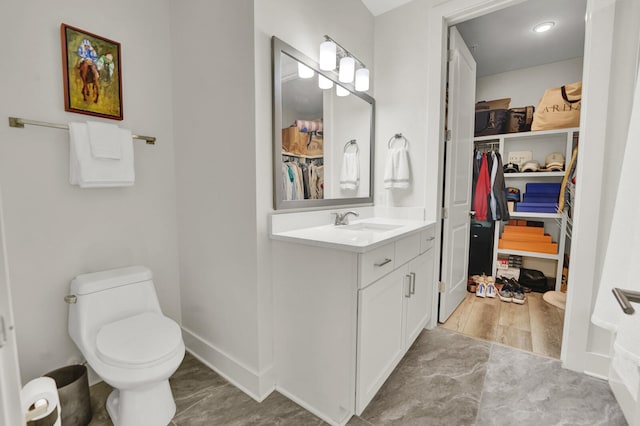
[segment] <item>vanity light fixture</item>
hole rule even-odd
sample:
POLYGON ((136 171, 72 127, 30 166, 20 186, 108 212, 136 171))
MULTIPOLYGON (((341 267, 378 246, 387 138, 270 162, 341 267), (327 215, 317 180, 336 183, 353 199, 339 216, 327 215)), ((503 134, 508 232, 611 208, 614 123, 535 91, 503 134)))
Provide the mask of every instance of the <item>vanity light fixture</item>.
POLYGON ((533 27, 533 31, 537 33, 541 33, 546 32, 550 30, 555 26, 555 22, 551 21, 546 21, 548 22, 543 22, 538 24, 533 27))
POLYGON ((320 74, 318 74, 318 85, 320 89, 329 89, 333 87, 333 81, 327 78, 320 74))
POLYGON ((362 92, 369 90, 369 70, 366 68, 361 68, 356 71, 355 76, 355 90, 362 92))
POLYGON ((348 90, 343 87, 339 85, 336 85, 336 95, 340 97, 344 97, 349 95, 350 93, 348 90))
POLYGON ((340 59, 339 74, 339 81, 346 83, 350 83, 353 82, 355 70, 355 60, 351 57, 347 56, 340 59))
POLYGON ((315 72, 310 68, 304 64, 300 62, 298 62, 298 74, 299 78, 306 79, 311 78, 314 76, 315 72))
POLYGON ((336 69, 336 60, 337 46, 335 42, 327 38, 325 42, 321 43, 320 47, 319 62, 319 66, 321 70, 330 71, 336 69))
MULTIPOLYGON (((321 70, 331 71, 336 69, 336 65, 339 60, 339 65, 337 66, 338 80, 344 83, 349 83, 354 82, 354 73, 355 75, 355 91, 369 91, 369 83, 370 73, 365 64, 329 36, 325 35, 325 41, 321 43, 319 64, 321 70)), ((322 88, 331 88, 333 84, 328 84, 319 76, 319 86, 322 88)), ((338 92, 343 93, 347 89, 341 88, 338 92)))

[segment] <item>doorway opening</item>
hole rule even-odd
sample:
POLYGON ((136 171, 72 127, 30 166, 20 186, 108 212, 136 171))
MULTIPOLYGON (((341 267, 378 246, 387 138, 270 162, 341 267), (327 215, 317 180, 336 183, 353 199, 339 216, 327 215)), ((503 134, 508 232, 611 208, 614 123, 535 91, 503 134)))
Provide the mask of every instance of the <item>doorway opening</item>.
MULTIPOLYGON (((538 162, 514 173, 502 173, 509 194, 518 196, 518 204, 509 205, 510 217, 508 222, 485 213, 470 220, 464 245, 449 234, 451 215, 443 216, 442 227, 443 263, 445 267, 454 263, 454 259, 447 260, 456 244, 470 256, 464 262, 467 291, 463 294, 446 285, 447 280, 455 281, 443 267, 441 279, 445 282, 445 294, 441 294, 439 319, 442 327, 468 335, 504 344, 546 356, 560 359, 570 258, 572 215, 570 204, 561 214, 552 210, 551 204, 557 204, 561 184, 565 174, 570 174, 570 159, 579 137, 578 128, 530 132, 524 127, 512 134, 506 129, 482 136, 474 135, 471 142, 460 142, 455 126, 460 124, 448 117, 447 122, 447 144, 466 143, 469 149, 460 148, 456 153, 446 146, 444 170, 451 171, 461 161, 456 155, 477 160, 479 169, 484 157, 495 160, 497 154, 505 165, 510 162, 521 168, 528 162, 538 162), (517 290, 528 290, 521 299, 500 298, 499 289, 505 284, 520 286, 517 290), (547 171, 546 158, 554 152, 562 154, 561 170, 547 171), (557 187, 559 191, 536 196, 536 189, 557 187), (457 306, 450 312, 443 312, 443 306, 457 306), (533 200, 549 206, 528 205, 533 200), (487 287, 493 287, 493 297, 488 297, 487 287), (526 234, 523 241, 516 239, 522 233, 526 234)), ((586 0, 563 2, 562 9, 552 0, 525 1, 454 25, 477 64, 474 101, 508 100, 499 109, 508 111, 530 106, 537 107, 546 89, 580 82, 582 77, 586 0), (546 34, 536 33, 533 29, 536 24, 552 21, 553 29, 546 34)), ((443 209, 451 211, 453 197, 447 195, 453 181, 444 175, 443 209)), ((461 99, 452 84, 450 68, 447 99, 461 99)), ((473 211, 473 197, 468 198, 469 211, 473 211)), ((472 171, 472 161, 467 161, 468 167, 472 171)), ((476 180, 469 183, 476 189, 476 180)))

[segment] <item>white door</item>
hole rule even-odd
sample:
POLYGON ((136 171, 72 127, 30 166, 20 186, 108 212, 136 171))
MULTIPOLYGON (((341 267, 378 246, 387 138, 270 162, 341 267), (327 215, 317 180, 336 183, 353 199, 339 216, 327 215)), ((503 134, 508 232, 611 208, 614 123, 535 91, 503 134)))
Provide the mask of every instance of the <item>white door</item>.
POLYGON ((21 414, 20 403, 20 395, 21 387, 19 375, 14 324, 11 303, 11 298, 6 260, 6 249, 4 235, 4 226, 2 214, 2 203, 0 198, 0 425, 19 425, 24 424, 24 419, 21 414))
POLYGON ((456 28, 451 26, 449 33, 448 115, 447 128, 450 132, 445 151, 446 158, 444 200, 445 215, 443 215, 442 260, 441 278, 444 283, 444 290, 440 294, 439 321, 444 322, 462 301, 466 294, 470 224, 473 138, 474 134, 474 115, 476 64, 470 52, 456 28))

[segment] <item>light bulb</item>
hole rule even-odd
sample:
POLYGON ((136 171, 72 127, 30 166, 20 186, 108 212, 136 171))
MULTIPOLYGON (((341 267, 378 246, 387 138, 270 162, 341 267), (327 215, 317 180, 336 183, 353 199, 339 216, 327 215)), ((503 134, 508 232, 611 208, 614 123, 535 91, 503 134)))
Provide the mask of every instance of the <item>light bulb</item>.
POLYGON ((352 82, 354 78, 355 62, 354 58, 350 57, 345 57, 340 60, 339 73, 339 81, 346 83, 352 82))
POLYGON ((348 96, 350 93, 348 90, 339 85, 336 85, 336 92, 337 96, 342 97, 348 96))
POLYGON ((329 79, 320 74, 318 74, 319 79, 318 80, 318 85, 320 89, 329 89, 333 87, 333 82, 329 79))
POLYGON ((361 68, 356 71, 355 76, 355 90, 363 92, 369 90, 369 70, 366 68, 361 68))
POLYGON ((331 41, 326 41, 320 44, 319 63, 320 69, 328 71, 336 69, 336 44, 331 41))
POLYGON ((548 31, 554 27, 555 26, 555 22, 551 21, 547 22, 540 23, 533 27, 533 31, 537 33, 542 33, 548 31))
POLYGON ((305 79, 312 78, 315 74, 313 70, 304 64, 300 62, 298 62, 298 74, 299 78, 305 79))

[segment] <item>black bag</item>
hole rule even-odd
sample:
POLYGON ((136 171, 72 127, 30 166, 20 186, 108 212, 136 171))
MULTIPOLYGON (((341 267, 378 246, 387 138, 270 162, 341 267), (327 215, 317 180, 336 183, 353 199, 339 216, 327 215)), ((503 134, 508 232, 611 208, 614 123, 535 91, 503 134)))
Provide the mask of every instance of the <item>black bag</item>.
POLYGON ((531 126, 533 121, 534 112, 535 110, 534 106, 527 106, 525 107, 517 108, 513 108, 509 109, 509 121, 507 131, 508 133, 523 132, 527 132, 531 130, 531 126))
POLYGON ((518 281, 520 285, 530 288, 532 291, 537 292, 543 293, 549 290, 546 277, 541 271, 530 269, 524 268, 520 268, 520 276, 518 281))
POLYGON ((505 133, 506 131, 509 119, 509 109, 500 109, 478 110, 475 111, 475 117, 474 136, 485 136, 505 133))

